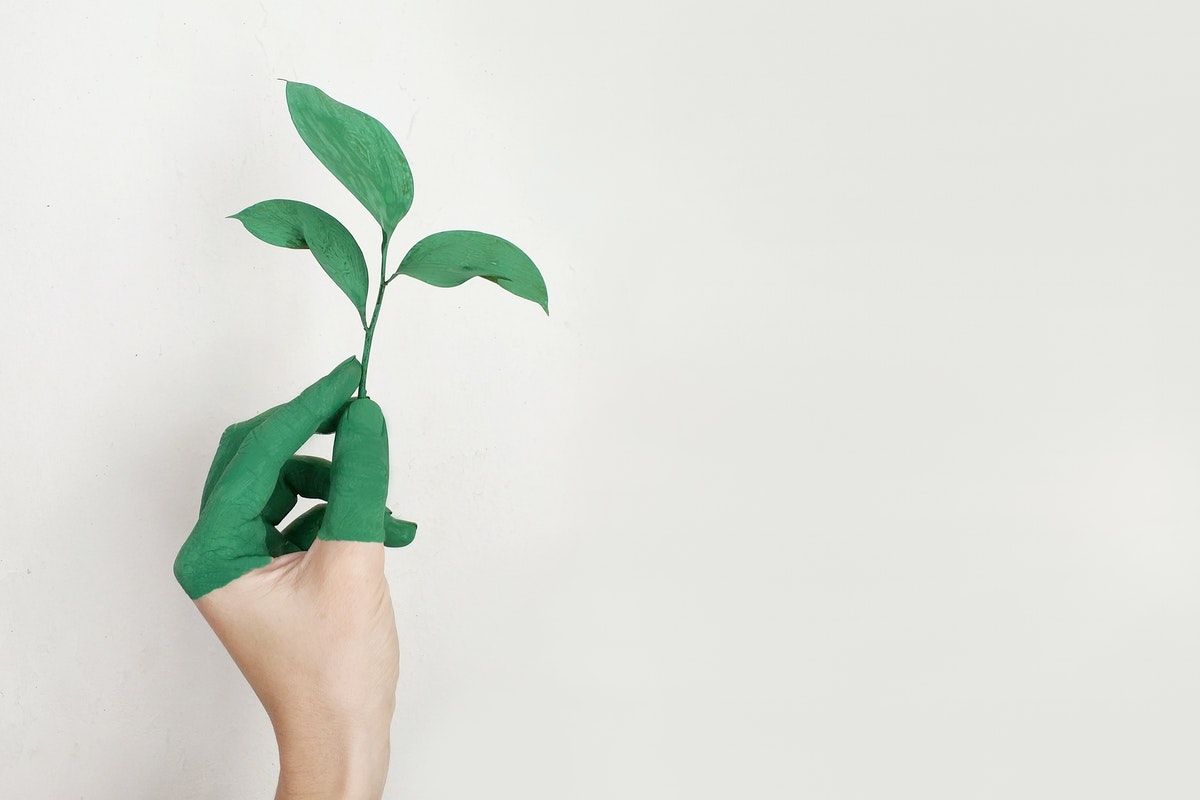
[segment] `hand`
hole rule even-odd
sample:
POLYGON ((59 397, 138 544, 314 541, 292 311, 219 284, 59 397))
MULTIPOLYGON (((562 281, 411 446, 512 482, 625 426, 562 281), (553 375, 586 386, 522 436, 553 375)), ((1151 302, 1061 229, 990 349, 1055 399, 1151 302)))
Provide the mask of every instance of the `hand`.
POLYGON ((175 573, 261 700, 272 722, 280 749, 279 800, 298 798, 378 798, 382 792, 389 756, 389 733, 398 676, 398 645, 389 589, 383 571, 383 545, 401 546, 412 541, 416 525, 392 518, 384 506, 389 478, 386 426, 379 406, 369 399, 348 400, 361 375, 358 361, 349 359, 291 401, 224 431, 203 491, 199 520, 176 558, 175 573), (314 434, 336 427, 332 462, 293 455, 314 434), (294 506, 298 495, 326 500, 280 532, 276 527, 294 506))

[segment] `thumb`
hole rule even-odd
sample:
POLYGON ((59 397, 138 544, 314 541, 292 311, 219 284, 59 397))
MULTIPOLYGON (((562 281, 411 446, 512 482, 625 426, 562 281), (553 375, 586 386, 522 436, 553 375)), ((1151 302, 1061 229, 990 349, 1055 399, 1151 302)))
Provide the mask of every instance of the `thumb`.
POLYGON ((385 539, 386 498, 388 490, 388 446, 386 424, 380 407, 370 398, 353 400, 346 408, 338 422, 333 450, 328 506, 318 535, 318 539, 382 543, 385 539))

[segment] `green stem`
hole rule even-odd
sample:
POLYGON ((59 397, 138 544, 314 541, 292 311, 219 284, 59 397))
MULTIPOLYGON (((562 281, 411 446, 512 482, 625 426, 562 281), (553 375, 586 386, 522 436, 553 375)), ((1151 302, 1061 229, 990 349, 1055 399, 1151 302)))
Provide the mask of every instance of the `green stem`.
POLYGON ((386 270, 389 236, 386 231, 382 231, 380 277, 376 300, 370 323, 365 329, 364 343, 361 361, 362 369, 358 393, 358 397, 362 398, 367 396, 366 391, 367 374, 372 343, 375 329, 380 313, 384 294, 388 281, 386 277, 386 270))

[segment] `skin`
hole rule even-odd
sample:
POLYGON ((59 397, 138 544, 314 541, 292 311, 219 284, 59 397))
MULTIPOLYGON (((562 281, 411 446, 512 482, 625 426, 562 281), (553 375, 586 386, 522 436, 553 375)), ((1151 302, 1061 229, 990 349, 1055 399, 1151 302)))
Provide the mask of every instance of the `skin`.
POLYGON ((200 518, 176 560, 175 573, 264 705, 275 731, 281 757, 277 800, 380 798, 386 777, 390 750, 389 735, 399 670, 399 651, 390 593, 383 569, 385 544, 398 546, 410 542, 416 526, 391 517, 384 504, 387 490, 387 433, 381 410, 370 398, 349 400, 362 374, 357 360, 349 359, 290 402, 226 429, 203 492, 200 518), (332 464, 293 455, 315 433, 336 429, 332 464), (281 531, 274 526, 294 507, 297 493, 329 500, 281 531))

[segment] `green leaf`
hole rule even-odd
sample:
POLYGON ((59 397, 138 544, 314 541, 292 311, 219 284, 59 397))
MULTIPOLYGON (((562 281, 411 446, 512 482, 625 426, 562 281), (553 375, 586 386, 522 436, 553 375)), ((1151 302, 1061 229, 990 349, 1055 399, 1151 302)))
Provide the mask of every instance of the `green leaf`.
POLYGON ((429 235, 413 246, 402 260, 397 272, 439 287, 457 286, 476 276, 491 280, 509 292, 538 304, 548 313, 547 289, 543 277, 528 256, 513 244, 497 236, 473 231, 446 231, 429 235))
POLYGON ((230 217, 242 222, 246 229, 262 241, 281 247, 311 250, 321 267, 354 304, 365 326, 365 306, 368 289, 368 274, 365 259, 356 241, 347 229, 335 218, 321 209, 299 201, 275 199, 255 204, 230 217))
POLYGON ((286 95, 290 115, 300 136, 320 161, 371 213, 389 237, 412 204, 413 182, 408 163, 397 141, 381 123, 369 115, 335 100, 316 87, 301 83, 287 82, 286 95))

